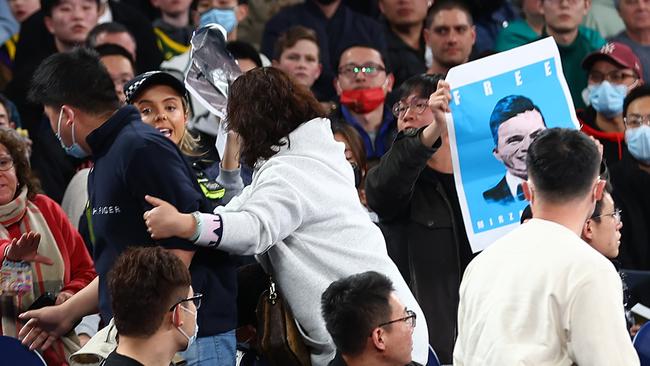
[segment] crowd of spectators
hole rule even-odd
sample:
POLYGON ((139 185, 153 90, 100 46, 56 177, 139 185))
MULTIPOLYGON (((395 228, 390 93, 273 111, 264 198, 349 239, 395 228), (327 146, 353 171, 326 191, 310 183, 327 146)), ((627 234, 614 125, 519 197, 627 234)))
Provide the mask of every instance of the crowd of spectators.
POLYGON ((650 285, 627 288, 615 271, 650 271, 650 89, 650 0, 9 0, 0 2, 0 255, 3 273, 33 272, 27 292, 13 295, 16 312, 3 312, 1 335, 20 337, 33 348, 40 348, 49 365, 63 365, 103 326, 113 321, 123 341, 105 365, 154 364, 141 346, 159 349, 165 362, 176 352, 191 365, 235 365, 241 319, 254 318, 238 299, 260 294, 237 284, 242 267, 257 262, 274 278, 291 307, 315 365, 426 364, 429 344, 443 364, 509 364, 517 360, 614 364, 631 362, 628 337, 640 328, 628 312, 637 302, 650 307, 650 285), (494 140, 494 156, 508 168, 500 184, 483 193, 485 201, 531 200, 532 222, 480 255, 471 250, 459 201, 444 113, 449 112, 449 86, 444 80, 450 68, 547 37, 554 38, 582 134, 547 129, 541 110, 524 96, 501 100, 489 120, 494 140), (215 116, 186 90, 183 80, 191 66, 191 39, 195 30, 212 22, 221 26, 227 49, 243 73, 230 87, 226 119, 215 116), (558 154, 566 165, 531 165, 532 158, 515 162, 498 132, 524 114, 537 126, 523 142, 541 158, 558 154), (620 359, 596 360, 599 343, 588 338, 592 328, 579 322, 586 313, 600 319, 620 359), (566 316, 544 308, 561 286, 557 307, 588 306, 596 290, 609 300, 591 312, 570 308, 566 316), (548 347, 527 358, 532 330, 508 331, 529 321, 548 347), (510 245, 528 240, 526 253, 509 259, 510 245), (562 146, 590 160, 582 163, 563 156, 562 146), (511 306, 492 313, 490 301, 509 301, 511 306), (508 349, 510 337, 521 337, 520 349, 508 349), (581 281, 602 285, 581 293, 581 281), (152 310, 135 312, 120 300, 152 310), (574 186, 574 190, 557 190, 556 182, 574 186), (159 272, 159 281, 137 281, 159 272), (529 147, 540 135, 547 144, 529 147), (574 218, 555 213, 573 209, 574 218), (134 300, 140 288, 146 299, 134 300), (568 254, 559 261, 557 251, 568 254))

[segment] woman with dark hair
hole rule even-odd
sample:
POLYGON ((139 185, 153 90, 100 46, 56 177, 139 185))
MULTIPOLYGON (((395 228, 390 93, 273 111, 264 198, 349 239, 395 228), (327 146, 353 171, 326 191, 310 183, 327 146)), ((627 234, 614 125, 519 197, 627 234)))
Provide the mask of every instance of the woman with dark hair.
MULTIPOLYGON (((16 308, 15 315, 24 312, 33 305, 50 305, 62 303, 90 283, 96 275, 91 258, 80 235, 74 228, 59 205, 45 195, 39 194, 41 187, 31 171, 27 154, 27 147, 22 137, 12 130, 0 128, 0 260, 2 267, 0 274, 0 292, 4 301, 7 296, 16 308)), ((43 353, 48 365, 67 365, 67 357, 79 347, 77 338, 73 334, 61 338, 43 353)), ((16 317, 8 318, 12 312, 5 308, 2 313, 2 324, 0 335, 16 336, 21 329, 16 317)))
POLYGON ((198 213, 184 214, 165 202, 152 197, 146 199, 155 207, 143 215, 153 239, 175 236, 191 239, 198 245, 214 247, 231 253, 249 255, 254 254, 272 275, 293 312, 311 352, 312 365, 325 366, 334 356, 335 349, 320 313, 320 296, 331 282, 355 273, 372 270, 385 274, 393 281, 397 295, 406 306, 417 314, 418 321, 413 334, 413 360, 424 365, 427 360, 427 328, 420 308, 394 263, 388 257, 381 231, 372 223, 357 196, 352 168, 345 158, 343 145, 334 140, 330 125, 317 101, 306 87, 298 84, 282 71, 272 68, 253 69, 239 77, 231 86, 228 104, 228 128, 241 135, 241 153, 245 162, 255 167, 252 183, 225 206, 216 208, 213 214, 198 213))
POLYGON ((411 287, 429 322, 436 326, 429 328, 429 341, 440 358, 441 363, 451 363, 456 329, 458 291, 462 274, 472 255, 466 233, 455 187, 449 141, 446 128, 439 137, 431 133, 438 128, 436 112, 429 108, 429 96, 446 85, 442 75, 421 74, 411 77, 399 87, 399 100, 393 107, 399 133, 391 149, 381 158, 379 165, 369 171, 366 180, 366 194, 369 207, 379 215, 380 225, 386 237, 388 252, 411 287))

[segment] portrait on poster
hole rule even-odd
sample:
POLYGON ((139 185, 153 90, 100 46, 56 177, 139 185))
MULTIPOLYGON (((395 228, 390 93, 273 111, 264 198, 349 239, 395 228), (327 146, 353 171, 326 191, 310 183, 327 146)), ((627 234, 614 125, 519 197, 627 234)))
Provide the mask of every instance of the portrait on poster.
POLYGON ((558 51, 552 38, 537 42, 456 67, 449 72, 447 80, 450 84, 452 97, 450 104, 451 114, 448 118, 449 133, 455 180, 467 233, 474 251, 480 251, 519 224, 521 213, 528 203, 525 199, 521 183, 527 179, 526 160, 528 148, 535 137, 545 129, 554 127, 577 128, 578 124, 569 91, 563 76, 558 51))

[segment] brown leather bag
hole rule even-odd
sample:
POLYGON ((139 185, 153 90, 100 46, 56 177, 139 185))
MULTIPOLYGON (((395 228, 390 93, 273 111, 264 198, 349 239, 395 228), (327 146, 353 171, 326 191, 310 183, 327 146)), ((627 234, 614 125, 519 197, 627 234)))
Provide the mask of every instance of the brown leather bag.
POLYGON ((275 284, 271 277, 270 282, 270 288, 260 296, 256 310, 256 314, 258 322, 257 329, 257 337, 259 349, 266 360, 273 366, 311 366, 310 357, 310 353, 305 344, 296 324, 293 316, 290 310, 278 293, 276 289, 275 284))

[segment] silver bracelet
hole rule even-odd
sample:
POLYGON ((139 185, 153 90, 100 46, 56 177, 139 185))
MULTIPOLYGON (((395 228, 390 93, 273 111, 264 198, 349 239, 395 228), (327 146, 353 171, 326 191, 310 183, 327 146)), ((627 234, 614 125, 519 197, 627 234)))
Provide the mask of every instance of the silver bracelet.
POLYGON ((199 239, 201 232, 201 216, 199 211, 195 211, 191 213, 195 221, 195 231, 191 238, 189 239, 191 242, 195 242, 199 239))

